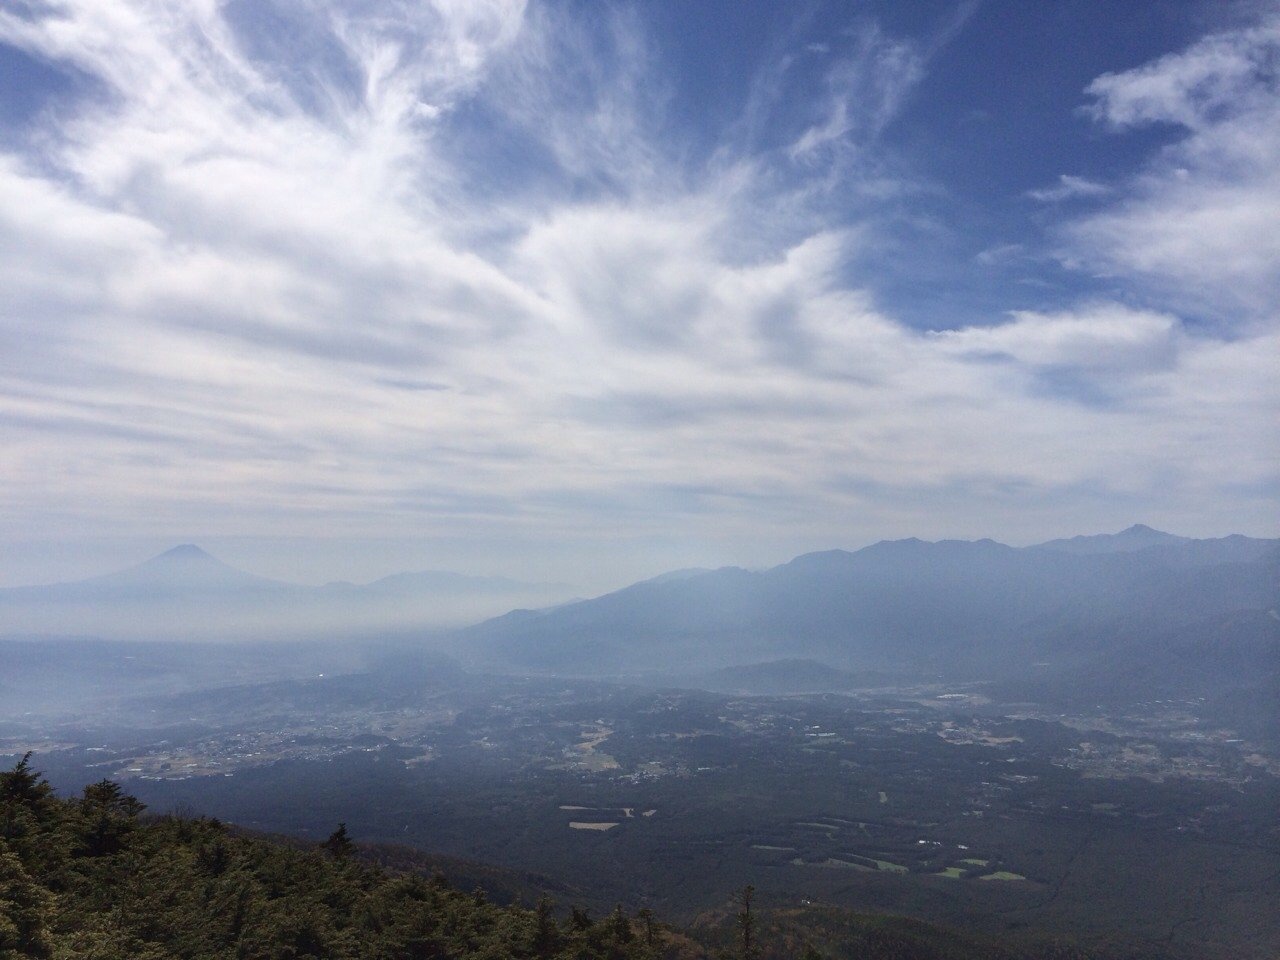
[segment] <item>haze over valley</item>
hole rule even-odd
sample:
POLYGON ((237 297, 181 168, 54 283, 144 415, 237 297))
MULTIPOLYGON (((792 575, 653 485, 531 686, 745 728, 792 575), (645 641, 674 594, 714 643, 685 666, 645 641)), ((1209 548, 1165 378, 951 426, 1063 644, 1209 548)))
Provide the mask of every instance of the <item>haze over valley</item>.
MULTIPOLYGON (((1036 936, 1069 936, 1096 950, 1113 941, 1178 956, 1263 956, 1280 933, 1254 894, 1280 871, 1280 837, 1268 812, 1280 798, 1280 541, 1235 536, 1197 541, 1141 527, 1013 549, 992 541, 901 541, 809 554, 768 570, 680 570, 594 598, 509 612, 457 629, 411 615, 429 607, 441 575, 394 578, 397 590, 309 588, 250 577, 187 544, 115 575, 0 594, 0 613, 31 618, 69 606, 114 627, 110 636, 0 639, 0 753, 35 751, 54 784, 68 787, 105 774, 157 809, 195 807, 254 829, 320 838, 340 818, 366 843, 406 844, 459 860, 430 861, 456 876, 475 876, 471 861, 538 875, 533 883, 491 873, 484 882, 503 897, 541 890, 606 909, 614 899, 651 904, 679 922, 693 922, 734 884, 752 883, 775 908, 814 902, 910 914, 988 934, 1014 918, 1036 936), (1119 885, 1142 884, 1153 899, 1139 911, 1119 900, 1119 885), (221 640, 204 623, 185 633, 179 623, 217 609, 221 640), (272 623, 315 624, 304 643, 272 623), (395 613, 395 629, 379 632, 371 624, 395 613), (166 641, 152 633, 159 622, 175 623, 166 641), (1190 873, 1169 863, 1204 862, 1190 873), (1230 871, 1213 867, 1230 850, 1230 871)), ((490 603, 513 585, 482 580, 490 603)))
MULTIPOLYGON (((1238 536, 1197 540, 1134 525, 1118 534, 1076 537, 1019 549, 991 541, 884 541, 856 551, 812 552, 770 569, 679 570, 591 599, 568 599, 569 587, 435 572, 393 575, 366 585, 338 584, 310 587, 252 576, 228 566, 194 545, 181 545, 129 569, 77 582, 0 590, 0 628, 6 638, 77 637, 90 656, 92 640, 256 643, 313 641, 312 647, 345 648, 348 667, 366 649, 430 650, 481 670, 673 683, 733 676, 732 670, 772 661, 818 661, 847 679, 902 676, 1030 684, 1044 697, 1147 699, 1157 694, 1209 696, 1225 701, 1276 693, 1280 541, 1238 536)), ((254 647, 254 656, 270 662, 270 649, 254 647)))

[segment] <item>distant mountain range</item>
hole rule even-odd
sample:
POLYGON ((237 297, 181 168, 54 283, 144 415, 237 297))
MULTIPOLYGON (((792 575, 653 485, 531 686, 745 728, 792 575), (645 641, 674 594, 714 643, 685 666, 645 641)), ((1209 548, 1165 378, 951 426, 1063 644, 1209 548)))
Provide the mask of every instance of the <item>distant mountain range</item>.
MULTIPOLYGON (((852 553, 839 550, 808 554, 759 573, 732 567, 646 581, 607 595, 540 613, 517 611, 459 632, 458 645, 475 663, 576 675, 711 675, 718 688, 759 687, 759 672, 735 675, 712 672, 780 661, 794 675, 798 661, 818 661, 837 671, 883 671, 1040 684, 1041 691, 1076 696, 1194 693, 1209 696, 1245 688, 1280 690, 1280 541, 1238 536, 1196 541, 1136 525, 1117 534, 1059 540, 1018 549, 989 540, 926 542, 915 539, 881 542, 852 553)), ((811 666, 795 682, 815 688, 811 666)))
POLYGON ((291 639, 358 637, 454 627, 521 605, 546 606, 570 599, 574 590, 564 584, 523 582, 442 571, 403 572, 363 585, 339 582, 313 587, 255 576, 228 565, 192 543, 173 548, 134 567, 81 581, 0 589, 0 637, 27 634, 91 635, 130 640, 291 639))
POLYGON ((926 542, 916 539, 884 541, 854 552, 839 550, 805 554, 772 569, 679 570, 592 599, 566 602, 568 587, 442 572, 402 573, 367 584, 332 583, 317 588, 257 577, 223 563, 194 545, 179 546, 132 568, 78 582, 0 590, 0 638, 34 634, 98 636, 121 640, 210 639, 400 640, 443 650, 480 669, 602 677, 625 676, 726 690, 794 691, 839 689, 905 675, 988 680, 1042 699, 1202 696, 1238 703, 1249 712, 1280 711, 1280 540, 1235 537, 1187 539, 1139 525, 1112 535, 1075 537, 1017 549, 990 540, 926 542))
MULTIPOLYGON (((1143 524, 1136 524, 1116 534, 1086 535, 1054 540, 1038 545, 1038 549, 1045 549, 1082 554, 1125 553, 1156 547, 1178 546, 1193 542, 1191 538, 1186 538, 1156 530, 1143 524)), ((1223 540, 1234 540, 1238 538, 1230 537, 1223 540)))
POLYGON ((60 601, 153 599, 252 593, 262 594, 305 591, 305 587, 256 576, 229 566, 193 544, 183 544, 175 547, 138 565, 119 571, 78 581, 3 589, 0 595, 4 600, 41 599, 60 601))

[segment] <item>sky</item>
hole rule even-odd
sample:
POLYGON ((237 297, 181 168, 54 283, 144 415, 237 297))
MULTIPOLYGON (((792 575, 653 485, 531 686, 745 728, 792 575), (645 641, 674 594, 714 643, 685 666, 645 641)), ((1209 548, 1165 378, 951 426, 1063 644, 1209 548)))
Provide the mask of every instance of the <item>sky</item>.
POLYGON ((993 538, 1016 544, 1143 523, 1191 536, 1276 535, 1280 473, 1280 2, 933 0, 918 2, 362 0, 6 0, 0 21, 0 585, 64 579, 116 568, 188 541, 253 572, 314 583, 430 568, 568 582, 595 591, 678 566, 777 563, 805 550, 859 546, 883 538, 993 538))

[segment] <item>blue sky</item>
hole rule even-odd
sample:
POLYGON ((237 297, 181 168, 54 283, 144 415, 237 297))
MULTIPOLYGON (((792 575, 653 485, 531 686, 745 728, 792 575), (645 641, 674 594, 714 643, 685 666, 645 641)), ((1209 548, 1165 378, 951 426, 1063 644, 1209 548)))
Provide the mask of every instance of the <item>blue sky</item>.
POLYGON ((0 583, 83 574, 191 539, 252 570, 304 579, 369 578, 404 567, 451 568, 605 587, 682 564, 773 563, 805 549, 858 545, 883 537, 993 537, 1017 543, 1144 522, 1190 534, 1275 534, 1280 280, 1280 4, 1211 2, 631 3, 428 0, 18 0, 0 9, 0 531, 0 583))

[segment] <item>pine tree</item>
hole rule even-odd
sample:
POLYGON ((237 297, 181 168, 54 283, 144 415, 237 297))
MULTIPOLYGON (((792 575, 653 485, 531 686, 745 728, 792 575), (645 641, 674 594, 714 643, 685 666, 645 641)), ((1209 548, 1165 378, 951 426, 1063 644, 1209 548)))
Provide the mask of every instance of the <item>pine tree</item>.
POLYGON ((634 938, 629 919, 624 913, 621 903, 618 903, 610 918, 610 932, 614 941, 619 944, 625 944, 631 942, 634 938))
POLYGON ((80 835, 81 851, 92 857, 98 857, 116 853, 121 849, 125 838, 136 826, 136 817, 145 809, 145 805, 123 792, 118 783, 106 779, 86 786, 78 806, 81 822, 80 835))
POLYGON ((539 957, 548 957, 555 953, 560 941, 560 933, 555 920, 553 910, 554 904, 545 896, 539 899, 535 913, 535 931, 533 941, 533 950, 539 957))
POLYGON ((65 807, 54 795, 51 786, 29 765, 32 753, 28 751, 12 770, 0 771, 0 840, 7 841, 9 850, 16 856, 26 870, 34 875, 51 872, 65 864, 70 855, 70 837, 63 827, 67 814, 65 807))
POLYGON ((346 859, 354 850, 354 845, 349 836, 345 822, 341 822, 332 834, 320 846, 334 857, 340 859, 346 859))
POLYGON ((4 841, 0 839, 0 957, 18 956, 23 957, 44 958, 52 955, 52 945, 49 934, 49 928, 54 912, 54 898, 30 878, 19 859, 7 847, 4 841))

